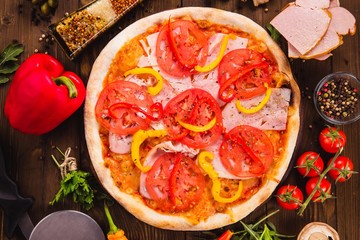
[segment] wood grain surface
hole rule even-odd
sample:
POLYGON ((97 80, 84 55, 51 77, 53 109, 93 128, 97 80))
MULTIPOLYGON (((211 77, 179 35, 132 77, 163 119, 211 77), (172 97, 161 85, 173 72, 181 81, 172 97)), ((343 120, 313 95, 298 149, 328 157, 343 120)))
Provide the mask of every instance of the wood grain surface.
MULTIPOLYGON (((20 59, 22 61, 36 50, 47 52, 60 60, 66 68, 79 74, 86 84, 93 63, 101 50, 117 33, 136 20, 164 10, 188 6, 200 6, 218 8, 248 16, 263 27, 290 1, 280 0, 272 0, 268 3, 255 8, 251 1, 233 0, 147 0, 132 10, 92 44, 75 61, 70 61, 56 43, 48 44, 39 40, 42 34, 46 34, 48 25, 59 20, 67 12, 74 11, 89 1, 69 0, 59 0, 59 5, 55 15, 48 21, 43 20, 36 24, 32 19, 32 3, 27 0, 0 0, 0 50, 14 40, 24 44, 25 50, 20 59)), ((54 130, 47 134, 41 136, 25 135, 11 128, 4 114, 4 102, 10 83, 0 85, 0 145, 3 149, 6 160, 6 172, 18 184, 19 192, 24 196, 36 200, 28 213, 35 224, 52 212, 67 209, 73 209, 83 211, 78 205, 68 200, 54 206, 48 205, 59 188, 60 173, 49 155, 56 153, 55 146, 64 149, 69 146, 73 148, 72 153, 78 160, 79 167, 86 171, 92 171, 84 135, 83 120, 83 107, 54 130)), ((301 131, 293 157, 293 161, 302 153, 310 150, 320 152, 325 160, 331 156, 321 151, 317 137, 325 124, 316 112, 312 102, 313 91, 318 81, 327 74, 338 71, 348 71, 360 77, 360 36, 359 31, 353 37, 344 37, 344 44, 333 52, 334 56, 323 62, 312 60, 291 60, 291 66, 302 93, 301 122, 301 131)), ((309 222, 318 221, 327 223, 336 229, 343 240, 360 240, 360 177, 356 173, 349 182, 333 184, 332 189, 335 198, 327 200, 324 204, 318 203, 309 205, 303 217, 297 216, 296 212, 282 210, 275 216, 270 219, 281 233, 295 235, 309 222)), ((117 225, 125 230, 127 237, 131 240, 186 240, 202 238, 211 239, 205 232, 182 232, 157 229, 138 220, 117 204, 110 209, 117 225)), ((347 135, 348 141, 343 154, 353 159, 357 172, 360 168, 360 121, 341 127, 347 135)), ((278 208, 273 197, 264 205, 260 207, 243 220, 249 223, 278 208)), ((95 207, 88 212, 84 211, 96 220, 106 233, 108 228, 101 202, 96 202, 95 207)), ((342 0, 341 5, 353 13, 358 20, 360 19, 360 0, 342 0)), ((293 169, 284 183, 292 183, 304 188, 305 180, 293 169)), ((4 215, 0 210, 0 239, 8 239, 3 232, 4 215)), ((25 239, 18 227, 11 239, 16 240, 25 239)), ((219 236, 225 228, 212 231, 213 236, 219 236)), ((286 45, 284 39, 280 39, 281 48, 286 52, 286 45)), ((239 229, 241 224, 237 223, 227 228, 239 229)))

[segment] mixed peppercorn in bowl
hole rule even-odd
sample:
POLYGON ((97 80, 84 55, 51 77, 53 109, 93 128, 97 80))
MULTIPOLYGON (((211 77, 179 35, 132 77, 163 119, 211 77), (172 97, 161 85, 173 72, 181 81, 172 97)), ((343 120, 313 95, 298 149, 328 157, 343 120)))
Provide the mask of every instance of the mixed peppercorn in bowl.
POLYGON ((330 123, 337 125, 342 125, 352 123, 358 120, 360 117, 359 92, 358 92, 360 85, 360 81, 357 77, 350 73, 344 72, 336 72, 328 75, 323 78, 318 84, 315 89, 314 94, 314 101, 315 107, 317 111, 324 120, 330 123))

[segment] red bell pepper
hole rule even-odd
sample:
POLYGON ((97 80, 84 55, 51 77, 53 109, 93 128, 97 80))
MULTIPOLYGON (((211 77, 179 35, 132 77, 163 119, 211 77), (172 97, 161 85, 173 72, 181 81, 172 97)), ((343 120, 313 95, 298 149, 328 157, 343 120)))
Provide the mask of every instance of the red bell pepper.
POLYGON ((83 103, 85 96, 85 87, 81 79, 74 72, 65 71, 63 66, 58 60, 51 56, 46 54, 33 54, 21 64, 14 76, 7 95, 5 103, 5 115, 8 119, 12 127, 24 133, 31 134, 40 135, 51 131, 76 111, 83 103))
POLYGON ((216 240, 230 240, 231 238, 234 234, 234 232, 228 229, 229 230, 227 230, 216 240))

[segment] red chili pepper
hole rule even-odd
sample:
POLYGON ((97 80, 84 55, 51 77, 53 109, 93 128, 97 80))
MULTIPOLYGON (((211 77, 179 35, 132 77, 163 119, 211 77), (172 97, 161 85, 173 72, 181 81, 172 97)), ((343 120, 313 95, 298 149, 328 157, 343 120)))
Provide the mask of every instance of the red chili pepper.
POLYGON ((232 231, 228 229, 229 230, 227 230, 217 239, 220 240, 230 240, 234 233, 233 231, 232 233, 232 231))
POLYGON ((31 134, 40 135, 51 131, 76 111, 80 107, 84 100, 85 96, 85 87, 81 79, 75 73, 67 71, 64 72, 64 68, 60 62, 52 56, 45 54, 33 54, 21 64, 15 74, 9 89, 6 99, 4 112, 12 127, 24 133, 31 134))
POLYGON ((109 115, 113 118, 118 118, 115 113, 115 110, 118 108, 123 108, 132 109, 143 114, 149 119, 153 121, 159 121, 163 116, 163 108, 161 104, 161 103, 158 102, 151 105, 149 109, 149 113, 141 108, 139 106, 123 102, 119 102, 114 104, 109 107, 109 115), (155 112, 155 116, 154 114, 155 112))

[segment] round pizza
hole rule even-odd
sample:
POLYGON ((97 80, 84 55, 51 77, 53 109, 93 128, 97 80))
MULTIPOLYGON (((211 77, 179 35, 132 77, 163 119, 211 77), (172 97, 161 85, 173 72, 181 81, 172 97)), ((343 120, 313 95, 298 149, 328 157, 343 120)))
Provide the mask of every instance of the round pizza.
POLYGON ((102 51, 94 63, 88 83, 85 107, 85 129, 87 144, 92 164, 99 180, 106 190, 128 211, 140 220, 159 228, 178 230, 206 230, 218 228, 235 222, 245 217, 269 198, 288 168, 296 143, 300 122, 299 114, 300 94, 286 57, 264 29, 248 18, 238 14, 216 9, 191 7, 162 12, 137 21, 115 36, 102 51))

